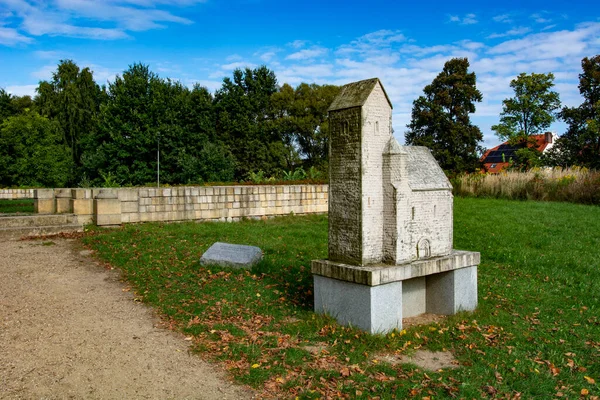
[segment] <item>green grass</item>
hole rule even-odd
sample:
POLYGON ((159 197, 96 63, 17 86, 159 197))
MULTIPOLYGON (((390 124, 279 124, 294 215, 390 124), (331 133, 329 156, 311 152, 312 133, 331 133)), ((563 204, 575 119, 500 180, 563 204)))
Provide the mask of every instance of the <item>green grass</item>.
POLYGON ((128 225, 119 230, 95 231, 83 239, 104 260, 120 268, 138 298, 156 307, 170 327, 190 336, 193 349, 223 363, 242 382, 259 389, 263 396, 314 398, 324 397, 441 398, 494 398, 505 397, 538 398, 598 396, 600 374, 600 208, 562 203, 548 203, 456 198, 455 203, 455 248, 482 252, 482 263, 479 268, 479 307, 474 313, 454 315, 440 323, 382 335, 371 335, 343 326, 312 312, 312 280, 309 260, 327 257, 327 216, 291 217, 236 223, 193 223, 128 225), (197 259, 215 241, 256 245, 265 250, 264 260, 250 272, 200 266, 197 259), (407 365, 393 366, 373 360, 377 354, 409 353, 417 348, 452 351, 462 367, 433 373, 407 365), (323 346, 326 351, 314 356, 306 346, 323 346))
POLYGON ((34 213, 34 199, 20 199, 18 200, 0 200, 0 213, 34 213))

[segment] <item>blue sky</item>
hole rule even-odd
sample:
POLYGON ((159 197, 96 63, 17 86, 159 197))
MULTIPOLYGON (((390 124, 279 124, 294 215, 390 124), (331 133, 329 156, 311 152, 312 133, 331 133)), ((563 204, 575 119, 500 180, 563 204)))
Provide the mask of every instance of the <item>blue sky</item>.
MULTIPOLYGON (((574 106, 581 102, 577 87, 581 58, 600 54, 600 8, 595 1, 503 1, 490 6, 481 1, 454 2, 436 1, 423 2, 363 1, 321 1, 307 0, 296 2, 265 0, 22 0, 0 0, 0 86, 17 95, 33 94, 39 80, 49 79, 59 59, 72 59, 82 66, 90 66, 98 83, 105 83, 135 62, 145 63, 161 76, 176 79, 190 86, 197 82, 215 91, 235 67, 266 65, 275 71, 280 84, 307 82, 341 84, 372 77, 381 79, 394 105, 393 123, 396 135, 401 142, 410 116, 412 102, 441 70, 445 61, 452 57, 468 57, 484 99, 477 107, 473 120, 484 132, 484 146, 489 147, 499 143, 489 127, 498 121, 502 99, 512 96, 509 81, 522 72, 555 73, 556 88, 564 105, 574 106)), ((551 128, 561 135, 565 128, 561 122, 551 128)))

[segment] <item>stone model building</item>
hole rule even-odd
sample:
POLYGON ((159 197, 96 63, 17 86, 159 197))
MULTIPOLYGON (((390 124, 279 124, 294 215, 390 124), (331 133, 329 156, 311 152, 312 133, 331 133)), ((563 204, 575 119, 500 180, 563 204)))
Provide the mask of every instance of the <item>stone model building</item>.
POLYGON ((345 85, 329 109, 330 135, 329 259, 313 261, 312 270, 315 282, 315 310, 333 315, 341 322, 351 324, 372 332, 378 332, 402 327, 402 318, 428 312, 447 314, 474 309, 477 303, 476 269, 479 262, 479 253, 452 251, 453 201, 450 183, 428 149, 424 147, 400 146, 392 134, 392 105, 379 79, 375 78, 345 85))

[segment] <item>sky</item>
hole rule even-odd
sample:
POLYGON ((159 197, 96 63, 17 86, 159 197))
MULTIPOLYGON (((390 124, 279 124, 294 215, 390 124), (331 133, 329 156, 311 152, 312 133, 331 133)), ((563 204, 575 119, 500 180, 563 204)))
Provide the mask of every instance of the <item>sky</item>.
MULTIPOLYGON (((445 62, 454 57, 467 57, 483 97, 471 119, 484 133, 484 147, 492 147, 500 142, 491 129, 499 120, 503 100, 514 95, 509 84, 520 73, 553 73, 563 106, 578 106, 582 101, 577 87, 582 58, 600 54, 600 7, 596 1, 512 1, 495 2, 473 1, 452 2, 435 0, 409 2, 373 0, 367 1, 203 0, 0 0, 0 87, 15 95, 34 94, 39 81, 49 79, 60 59, 72 59, 81 67, 90 67, 98 84, 106 84, 137 61, 149 65, 152 71, 190 86, 199 83, 214 92, 235 68, 266 66, 275 72, 279 82, 296 86, 302 82, 339 85, 374 77, 380 78, 393 104, 393 126, 396 137, 403 142, 413 102, 442 69, 445 62)), ((550 129, 560 134, 565 131, 565 123, 557 122, 550 129)))

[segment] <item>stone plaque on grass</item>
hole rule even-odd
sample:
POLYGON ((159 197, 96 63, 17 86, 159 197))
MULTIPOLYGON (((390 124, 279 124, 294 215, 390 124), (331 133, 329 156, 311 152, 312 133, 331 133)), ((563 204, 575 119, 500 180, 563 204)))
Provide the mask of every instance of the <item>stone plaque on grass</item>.
POLYGON ((262 259, 262 250, 259 248, 254 246, 231 244, 219 242, 216 242, 203 254, 200 260, 200 265, 216 265, 228 267, 249 269, 256 264, 262 259))

